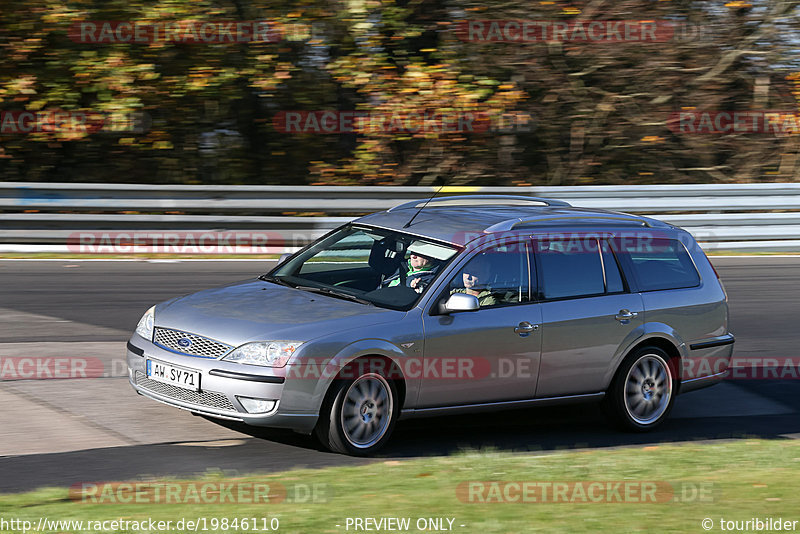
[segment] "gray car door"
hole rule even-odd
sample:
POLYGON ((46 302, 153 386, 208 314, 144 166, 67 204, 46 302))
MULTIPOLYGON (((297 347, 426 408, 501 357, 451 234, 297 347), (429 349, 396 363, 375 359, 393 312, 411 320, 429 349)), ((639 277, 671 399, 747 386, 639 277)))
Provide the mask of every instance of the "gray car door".
POLYGON ((541 334, 541 305, 531 301, 529 244, 522 242, 486 248, 473 255, 461 265, 447 287, 431 305, 435 306, 454 292, 474 291, 481 305, 480 310, 439 315, 424 314, 425 346, 424 351, 425 368, 422 373, 417 406, 421 408, 462 405, 533 398, 539 365, 541 334), (446 376, 437 375, 437 370, 447 365, 459 370, 446 376))
POLYGON ((542 354, 536 398, 601 392, 605 389, 610 367, 621 347, 644 322, 643 303, 640 293, 629 293, 620 273, 618 261, 606 242, 595 239, 567 240, 543 240, 534 240, 533 249, 537 267, 542 314, 542 354))

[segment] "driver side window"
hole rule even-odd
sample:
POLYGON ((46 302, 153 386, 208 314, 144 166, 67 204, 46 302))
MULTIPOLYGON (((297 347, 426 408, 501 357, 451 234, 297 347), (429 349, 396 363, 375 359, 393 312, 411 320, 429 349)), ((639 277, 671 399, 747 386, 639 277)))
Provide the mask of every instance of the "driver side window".
POLYGON ((466 293, 477 297, 481 308, 518 304, 530 301, 529 272, 529 257, 526 243, 515 243, 507 245, 496 246, 483 250, 470 259, 467 263, 449 283, 449 294, 466 293))

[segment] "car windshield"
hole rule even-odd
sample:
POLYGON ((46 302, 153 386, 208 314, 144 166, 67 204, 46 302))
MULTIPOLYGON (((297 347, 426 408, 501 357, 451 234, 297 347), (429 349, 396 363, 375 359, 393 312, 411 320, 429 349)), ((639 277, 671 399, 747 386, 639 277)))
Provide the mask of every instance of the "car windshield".
POLYGON ((434 280, 458 251, 456 247, 393 231, 352 225, 348 225, 319 240, 294 257, 281 264, 261 278, 265 280, 327 295, 333 298, 341 298, 376 306, 406 311, 412 308, 434 280))

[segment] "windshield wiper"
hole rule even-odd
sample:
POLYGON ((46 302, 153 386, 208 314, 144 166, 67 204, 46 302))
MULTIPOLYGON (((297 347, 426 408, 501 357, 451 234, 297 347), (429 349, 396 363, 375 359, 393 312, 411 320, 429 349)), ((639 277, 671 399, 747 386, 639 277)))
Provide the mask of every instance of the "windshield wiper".
POLYGON ((348 293, 336 291, 328 288, 298 285, 293 287, 297 289, 323 294, 334 297, 341 298, 367 305, 374 305, 372 302, 348 293))
POLYGON ((298 285, 288 281, 283 278, 272 275, 265 274, 258 277, 258 279, 297 289, 323 294, 334 297, 341 298, 367 305, 374 305, 372 302, 348 293, 336 291, 328 288, 311 286, 298 285))
POLYGON ((288 287, 295 288, 295 285, 283 279, 272 275, 265 274, 258 277, 259 280, 267 281, 288 287))

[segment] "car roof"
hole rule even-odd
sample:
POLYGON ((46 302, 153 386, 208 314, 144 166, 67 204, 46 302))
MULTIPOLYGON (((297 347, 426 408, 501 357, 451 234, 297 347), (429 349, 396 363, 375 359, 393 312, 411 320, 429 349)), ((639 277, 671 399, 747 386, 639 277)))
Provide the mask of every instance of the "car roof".
POLYGON ((426 200, 413 201, 357 219, 358 223, 394 230, 459 245, 465 245, 479 237, 494 233, 517 232, 533 233, 568 228, 584 230, 642 229, 651 228, 667 229, 673 227, 667 223, 646 217, 605 210, 574 207, 562 201, 537 197, 490 195, 463 195, 459 196, 434 198, 426 204, 426 200))

